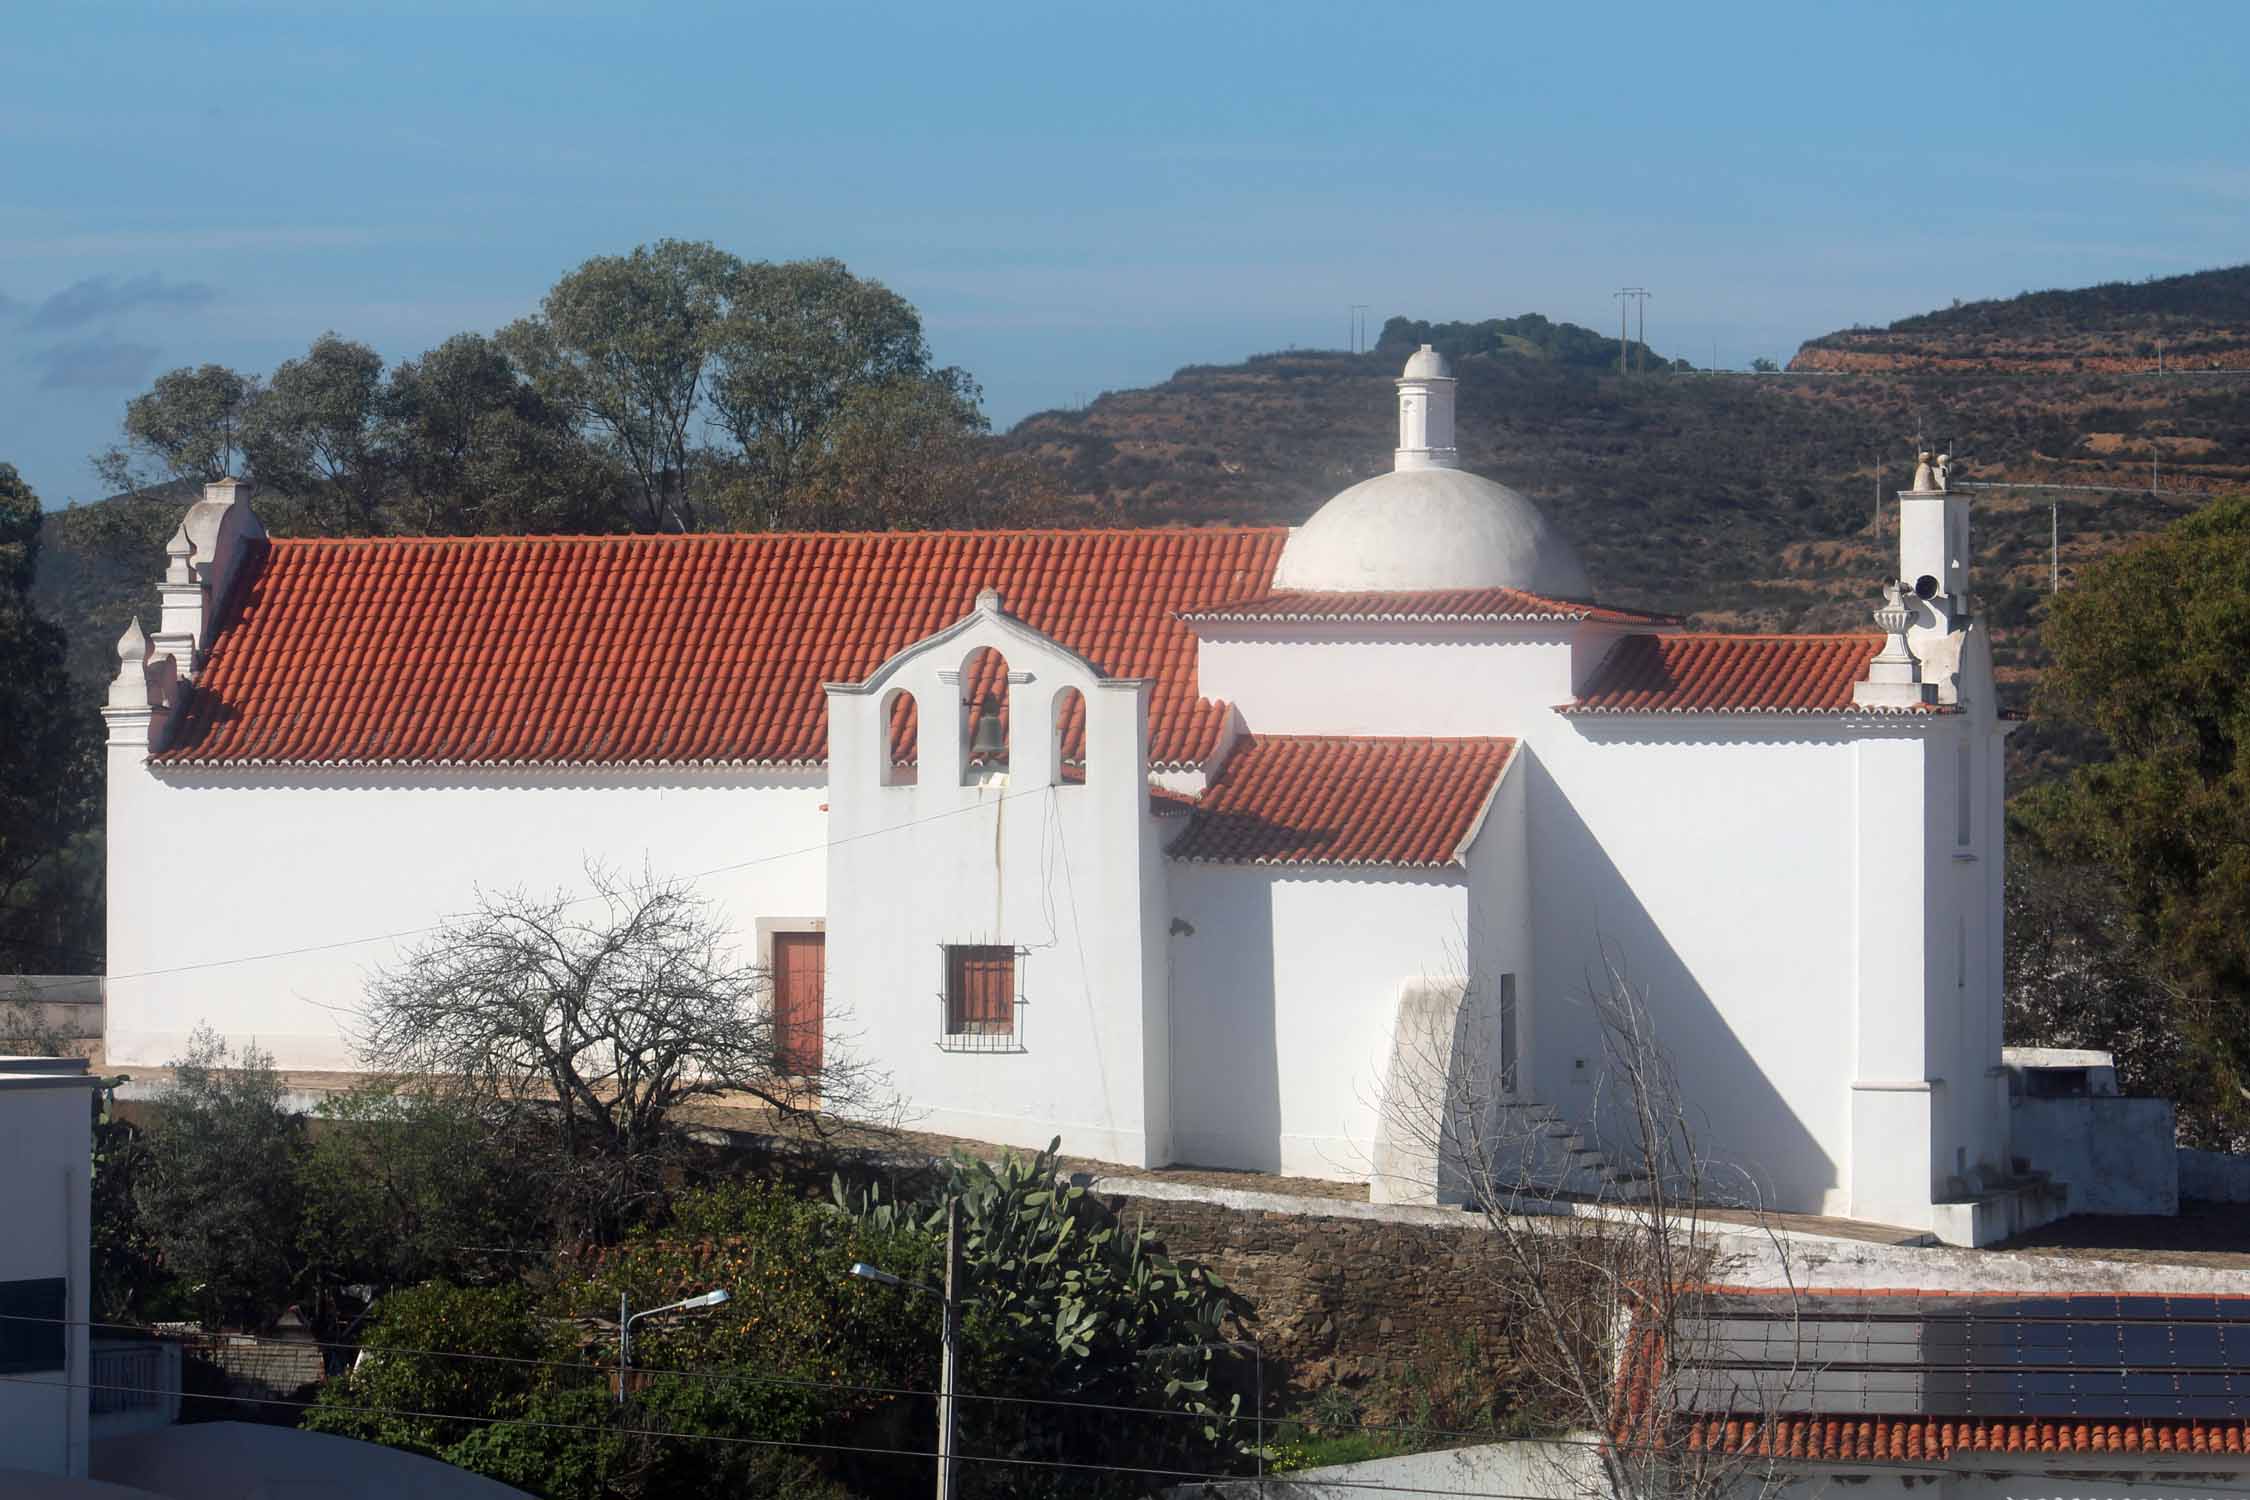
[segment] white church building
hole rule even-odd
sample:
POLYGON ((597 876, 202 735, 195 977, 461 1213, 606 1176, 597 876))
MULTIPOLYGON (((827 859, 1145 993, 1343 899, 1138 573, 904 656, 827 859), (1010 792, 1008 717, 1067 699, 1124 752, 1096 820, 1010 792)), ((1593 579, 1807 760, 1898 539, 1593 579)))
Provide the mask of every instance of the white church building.
MULTIPOLYGON (((1588 995, 1611 961, 1646 1000, 1709 1155, 1745 1170, 1768 1205, 1984 1239, 2002 1230, 2019 1170, 2001 1054, 2003 736, 1984 629, 1969 605, 1967 500, 1926 467, 1900 502, 1900 584, 1868 590, 1878 629, 1854 635, 1717 635, 1597 603, 1573 550, 1524 495, 1458 467, 1450 369, 1426 347, 1404 369, 1396 468, 1339 493, 1300 528, 317 540, 268 538, 239 483, 211 485, 172 540, 157 632, 128 629, 108 707, 108 1060, 162 1065, 199 1023, 270 1049, 286 1070, 350 1069, 345 1023, 370 973, 479 890, 572 888, 588 863, 689 879, 729 917, 813 1051, 845 1052, 886 1072, 917 1128, 1137 1165, 1186 1163, 1347 1180, 1377 1178, 1410 1024, 1478 996, 1471 1045, 1518 1110, 1555 1117, 1599 1151, 1606 1058, 1588 995)), ((1377 1181, 1379 1195, 1412 1198, 1433 1183, 1377 1181)))

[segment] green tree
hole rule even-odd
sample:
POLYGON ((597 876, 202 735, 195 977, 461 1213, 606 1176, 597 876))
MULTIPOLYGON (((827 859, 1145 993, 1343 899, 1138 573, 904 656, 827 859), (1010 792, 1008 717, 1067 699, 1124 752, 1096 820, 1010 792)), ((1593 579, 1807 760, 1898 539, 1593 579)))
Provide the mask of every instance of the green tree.
POLYGON ((37 496, 12 465, 0 462, 0 726, 0 858, 0 969, 21 972, 83 972, 98 968, 99 954, 81 950, 94 942, 91 923, 72 920, 72 899, 85 881, 73 878, 72 845, 89 837, 99 814, 99 721, 88 706, 75 702, 66 670, 64 633, 32 610, 28 596, 40 549, 43 513, 37 496))
POLYGON ((499 334, 500 344, 541 393, 601 440, 630 471, 639 492, 638 527, 652 532, 697 530, 692 478, 698 454, 690 434, 705 399, 718 336, 743 267, 737 258, 707 243, 664 240, 622 256, 595 257, 561 278, 545 297, 539 314, 511 325, 499 334))
POLYGON ((177 369, 158 377, 150 391, 128 402, 123 425, 124 442, 92 457, 96 473, 117 491, 135 491, 164 479, 212 482, 236 471, 246 421, 261 389, 257 380, 215 363, 177 369))
POLYGON ((1750 364, 1751 371, 1755 373, 1779 373, 1780 367, 1773 359, 1761 356, 1753 358, 1750 364))
POLYGON ((2217 501, 2147 541, 2084 568, 2076 587, 2055 597, 2043 634, 2055 661, 2041 685, 2041 707, 2098 732, 2110 755, 2018 800, 2021 823, 2045 855, 2059 862, 2106 870, 2165 987, 2161 998, 2169 1024, 2192 1041, 2215 1117, 2238 1135, 2250 1125, 2250 774, 2250 695, 2240 664, 2250 657, 2250 497, 2217 501))
POLYGON ((785 507, 835 419, 854 401, 878 390, 928 391, 936 400, 926 409, 942 414, 953 431, 982 431, 973 402, 962 403, 954 372, 934 372, 919 315, 908 301, 874 281, 855 276, 838 260, 824 259, 742 266, 735 277, 728 312, 716 330, 710 400, 718 421, 736 441, 758 498, 755 520, 767 529, 783 525, 785 507))
POLYGON ((382 1290, 430 1280, 511 1279, 544 1243, 548 1209, 528 1160, 536 1144, 494 1118, 492 1102, 430 1083, 377 1079, 323 1100, 316 1112, 319 1125, 300 1166, 304 1212, 301 1233, 310 1275, 331 1295, 345 1285, 365 1283, 382 1290))
POLYGON ((307 1143, 302 1119, 286 1108, 283 1085, 268 1053, 249 1045, 236 1061, 226 1041, 198 1026, 162 1093, 131 1183, 134 1202, 167 1271, 181 1280, 184 1293, 206 1318, 229 1327, 268 1327, 304 1289, 306 1262, 299 1241, 304 1205, 300 1173, 307 1143))
POLYGON ((331 330, 315 340, 306 355, 283 362, 243 414, 241 438, 247 460, 260 485, 292 497, 328 531, 351 535, 371 534, 381 529, 377 514, 386 494, 387 461, 382 442, 383 360, 370 346, 341 338, 331 330))
POLYGON ((770 523, 815 529, 861 530, 1022 526, 1041 523, 1059 502, 1059 490, 1047 470, 1024 455, 1008 451, 989 437, 973 385, 960 371, 948 370, 867 385, 849 393, 825 423, 817 448, 799 457, 789 493, 765 514, 770 523))
POLYGON ((616 506, 622 477, 578 434, 568 415, 538 395, 497 342, 480 334, 460 334, 392 370, 384 398, 384 438, 398 486, 396 522, 408 530, 431 534, 616 530, 622 522, 616 506))

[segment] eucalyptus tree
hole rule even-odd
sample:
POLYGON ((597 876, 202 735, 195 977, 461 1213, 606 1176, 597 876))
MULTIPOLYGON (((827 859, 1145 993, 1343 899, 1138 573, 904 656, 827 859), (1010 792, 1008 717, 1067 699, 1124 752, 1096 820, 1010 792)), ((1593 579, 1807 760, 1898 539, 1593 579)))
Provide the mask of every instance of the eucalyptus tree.
POLYGON ((359 535, 380 530, 378 515, 386 496, 389 463, 384 444, 384 360, 373 348, 328 331, 316 338, 305 355, 283 362, 244 413, 242 439, 249 466, 261 485, 293 497, 313 512, 321 529, 359 535))
POLYGON ((123 424, 123 442, 93 456, 92 463, 97 474, 118 491, 134 491, 165 480, 212 482, 234 472, 241 453, 245 422, 261 390, 258 380, 216 363, 176 369, 158 377, 149 391, 128 402, 123 424))
POLYGON ((498 342, 541 393, 602 442, 630 470, 639 493, 637 523, 648 531, 691 531, 699 527, 692 480, 701 454, 692 437, 707 396, 720 331, 745 268, 738 258, 707 243, 666 239, 623 256, 595 256, 561 278, 543 300, 540 312, 503 329, 498 342))

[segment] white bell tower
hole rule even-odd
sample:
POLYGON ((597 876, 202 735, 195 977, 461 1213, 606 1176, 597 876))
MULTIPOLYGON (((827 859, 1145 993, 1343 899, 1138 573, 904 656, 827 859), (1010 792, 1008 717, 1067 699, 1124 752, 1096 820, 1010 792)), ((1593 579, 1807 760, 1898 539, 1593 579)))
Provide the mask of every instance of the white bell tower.
POLYGON ((1455 440, 1455 399, 1456 381, 1445 358, 1426 343, 1410 357, 1396 385, 1399 395, 1399 441, 1393 465, 1396 471, 1460 467, 1455 440))

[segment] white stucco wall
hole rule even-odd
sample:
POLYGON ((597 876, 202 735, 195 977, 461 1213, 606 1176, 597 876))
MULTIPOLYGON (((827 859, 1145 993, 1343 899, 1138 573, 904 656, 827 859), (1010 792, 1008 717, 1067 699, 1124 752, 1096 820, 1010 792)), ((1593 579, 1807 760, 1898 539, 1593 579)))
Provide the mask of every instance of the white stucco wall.
POLYGON ((2158 1215, 2176 1215, 2183 1189, 2175 1140, 2175 1117, 2171 1100, 2110 1094, 2056 1098, 2017 1095, 2010 1103, 2013 1148, 2068 1189, 2067 1208, 2072 1213, 2158 1215))
POLYGON ((1185 1162, 1347 1180, 1367 1177, 1402 985, 1462 975, 1469 960, 1470 916, 1465 871, 1432 873, 1173 862, 1171 869, 1171 1065, 1176 1155, 1185 1162))
POLYGON ((9 1211, 0 1217, 0 1281, 64 1278, 65 1368, 0 1376, 0 1469, 84 1476, 87 1462, 88 1402, 83 1386, 88 1368, 89 1195, 91 1183, 91 1079, 77 1060, 24 1059, 18 1072, 12 1060, 0 1060, 0 1160, 8 1163, 9 1211))
POLYGON ((625 876, 687 877, 718 869, 695 885, 739 931, 746 958, 754 958, 754 921, 761 916, 817 916, 825 910, 827 821, 820 773, 432 771, 219 771, 152 773, 136 747, 111 747, 109 771, 107 1060, 114 1065, 160 1065, 180 1055, 191 1030, 206 1021, 237 1045, 256 1039, 284 1069, 346 1070, 356 1063, 343 1034, 368 976, 414 940, 379 936, 421 929, 472 906, 478 892, 523 888, 535 895, 586 889, 589 859, 625 876))
POLYGON ((1198 626, 1199 685, 1204 694, 1231 702, 1253 732, 1267 734, 1487 736, 1527 734, 1551 719, 1551 708, 1568 700, 1618 636, 1615 628, 1589 625, 1470 625, 1412 624, 1241 625, 1213 623, 1198 626))

